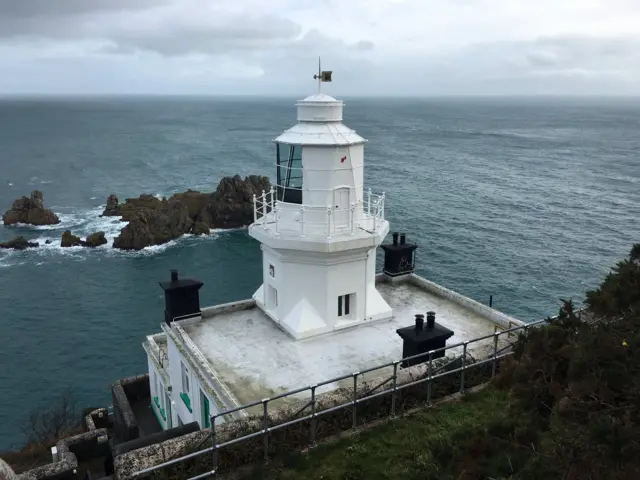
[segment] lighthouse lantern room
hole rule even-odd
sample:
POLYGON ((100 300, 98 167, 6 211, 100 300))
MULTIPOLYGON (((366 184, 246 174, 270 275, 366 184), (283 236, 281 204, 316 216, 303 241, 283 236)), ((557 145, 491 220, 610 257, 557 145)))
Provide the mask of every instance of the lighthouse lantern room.
MULTIPOLYGON (((253 296, 258 306, 275 322, 296 339, 304 338, 391 317, 392 311, 375 287, 376 250, 390 230, 384 215, 385 194, 375 194, 363 188, 364 175, 364 145, 366 140, 342 123, 343 102, 320 92, 297 102, 297 124, 276 138, 276 186, 254 199, 254 222, 249 228, 249 234, 260 242, 263 254, 263 283, 253 296)), ((319 72, 317 79, 326 81, 331 78, 331 72, 319 72)))

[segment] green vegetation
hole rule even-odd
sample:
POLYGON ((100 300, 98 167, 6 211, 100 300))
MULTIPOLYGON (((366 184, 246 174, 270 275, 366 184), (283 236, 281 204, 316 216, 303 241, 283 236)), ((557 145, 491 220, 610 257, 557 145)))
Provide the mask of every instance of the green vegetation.
POLYGON ((400 419, 331 445, 321 446, 305 455, 295 455, 269 467, 254 469, 249 478, 296 479, 504 479, 628 480, 640 478, 640 246, 635 245, 627 259, 617 264, 598 289, 586 293, 586 311, 577 313, 571 301, 564 301, 557 319, 549 320, 549 326, 532 329, 520 338, 513 357, 502 363, 499 375, 489 389, 469 396, 462 401, 400 419))

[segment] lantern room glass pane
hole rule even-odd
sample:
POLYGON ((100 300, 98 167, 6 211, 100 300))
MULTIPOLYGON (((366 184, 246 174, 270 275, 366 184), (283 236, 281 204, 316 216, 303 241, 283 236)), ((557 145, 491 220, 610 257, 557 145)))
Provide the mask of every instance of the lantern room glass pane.
POLYGON ((277 144, 277 199, 283 202, 302 204, 302 183, 303 179, 302 162, 302 149, 300 145, 277 144))

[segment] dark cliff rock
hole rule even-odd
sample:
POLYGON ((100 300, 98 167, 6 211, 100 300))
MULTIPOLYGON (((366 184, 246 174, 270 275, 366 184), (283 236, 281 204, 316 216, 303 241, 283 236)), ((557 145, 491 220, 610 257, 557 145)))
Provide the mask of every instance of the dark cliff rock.
POLYGON ((39 190, 34 190, 29 197, 24 196, 14 201, 12 207, 3 214, 3 224, 10 225, 21 223, 35 225, 51 225, 60 223, 60 221, 53 211, 44 207, 43 194, 39 190))
POLYGON ((172 195, 169 199, 159 199, 145 193, 137 198, 128 199, 120 205, 115 195, 110 195, 103 216, 120 216, 129 223, 114 241, 113 247, 128 250, 139 250, 147 246, 163 244, 188 233, 193 233, 197 235, 208 234, 211 228, 233 228, 246 226, 253 221, 253 194, 261 195, 263 190, 269 192, 270 186, 268 178, 263 176, 249 176, 244 179, 237 175, 233 177, 226 177, 221 180, 215 192, 206 193, 190 190, 172 195))
POLYGON ((22 236, 19 236, 9 241, 0 243, 0 248, 7 249, 24 250, 28 248, 34 248, 40 245, 36 242, 31 242, 27 240, 22 236))
POLYGON ((105 236, 105 232, 100 231, 92 234, 87 237, 84 245, 88 247, 93 248, 106 244, 107 240, 105 236))
POLYGON ((84 246, 84 242, 77 236, 72 234, 68 229, 67 231, 63 232, 61 240, 61 247, 84 246))

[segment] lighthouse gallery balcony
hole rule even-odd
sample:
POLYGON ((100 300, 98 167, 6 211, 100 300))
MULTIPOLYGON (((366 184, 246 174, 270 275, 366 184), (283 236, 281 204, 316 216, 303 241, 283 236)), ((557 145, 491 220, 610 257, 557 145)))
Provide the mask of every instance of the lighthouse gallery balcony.
POLYGON ((291 203, 276 200, 275 191, 273 187, 269 192, 264 192, 259 196, 254 195, 254 222, 251 226, 252 229, 260 229, 267 235, 280 238, 310 238, 329 241, 333 238, 338 237, 342 239, 346 236, 356 237, 360 232, 387 234, 388 230, 388 224, 385 220, 385 194, 373 194, 370 189, 365 195, 364 201, 350 204, 349 208, 340 208, 336 206, 322 206, 291 203))

